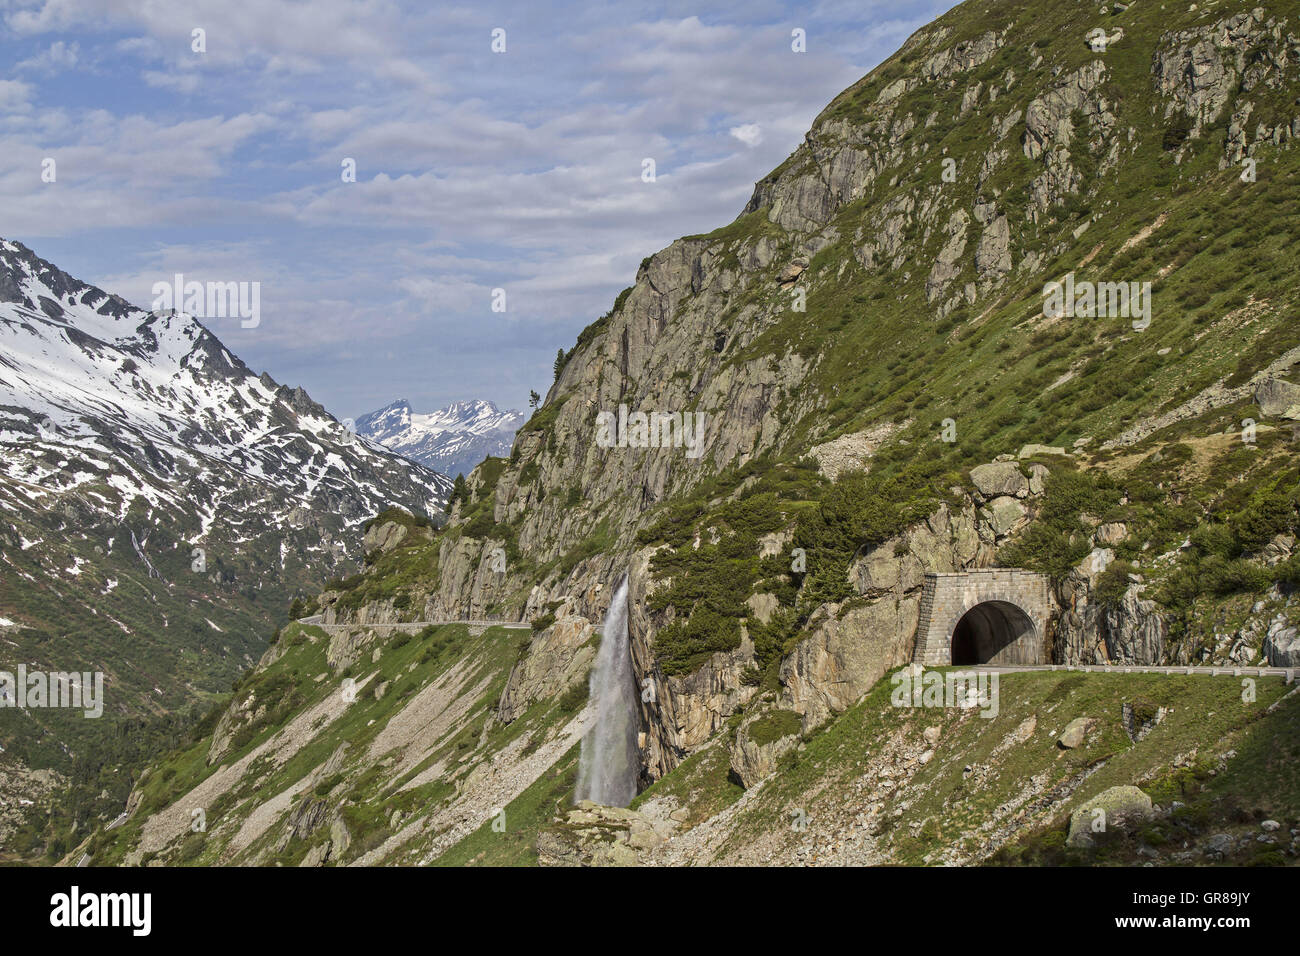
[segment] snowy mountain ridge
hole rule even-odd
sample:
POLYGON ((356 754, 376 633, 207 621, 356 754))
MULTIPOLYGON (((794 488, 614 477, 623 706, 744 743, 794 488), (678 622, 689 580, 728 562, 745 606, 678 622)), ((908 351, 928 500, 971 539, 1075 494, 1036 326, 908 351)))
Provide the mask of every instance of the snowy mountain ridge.
POLYGON ((283 499, 267 518, 284 521, 295 508, 332 508, 353 526, 392 504, 436 514, 450 484, 443 476, 400 463, 383 448, 354 436, 300 389, 287 389, 266 375, 256 376, 195 319, 184 313, 151 314, 64 274, 16 242, 0 242, 0 448, 4 454, 0 474, 56 493, 106 484, 119 493, 112 508, 120 519, 138 497, 155 506, 195 507, 205 514, 203 533, 231 498, 277 492, 283 499))
POLYGON ((355 426, 358 434, 406 457, 448 475, 467 474, 487 456, 508 456, 515 433, 525 420, 524 414, 516 410, 500 411, 492 401, 481 400, 456 402, 428 414, 414 414, 408 401, 402 399, 358 419, 355 426))

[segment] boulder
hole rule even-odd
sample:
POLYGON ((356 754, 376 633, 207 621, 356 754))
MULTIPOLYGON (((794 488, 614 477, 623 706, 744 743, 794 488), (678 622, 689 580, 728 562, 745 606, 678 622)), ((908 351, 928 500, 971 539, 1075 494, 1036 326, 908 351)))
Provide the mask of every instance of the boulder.
MULTIPOLYGON (((812 447, 808 453, 816 460, 821 471, 828 479, 834 480, 841 474, 850 470, 867 470, 879 447, 894 433, 899 430, 899 424, 886 422, 864 430, 839 436, 832 440, 812 447)), ((788 539, 784 533, 777 533, 782 536, 777 550, 771 553, 779 553, 788 539)))
POLYGON ((1257 385, 1255 391, 1255 401, 1260 407, 1261 413, 1266 417, 1279 417, 1291 420, 1300 420, 1300 386, 1277 378, 1269 378, 1257 385))
POLYGON ((1064 447, 1054 446, 1048 446, 1040 444, 1027 444, 1019 451, 1018 458, 1022 460, 1028 458, 1040 455, 1064 456, 1068 453, 1064 447))
POLYGON ((1115 556, 1113 550, 1108 548, 1094 548, 1080 563, 1077 567, 1078 573, 1087 579, 1090 586, 1095 583, 1095 578, 1105 571, 1115 556))
POLYGON ((808 265, 807 260, 802 260, 796 259, 786 266, 780 275, 778 282, 784 285, 795 282, 798 278, 806 269, 808 265))
POLYGON ((1109 835, 1130 831, 1153 818, 1154 814, 1151 798, 1135 786, 1124 785, 1109 788, 1081 805, 1071 814, 1067 844, 1073 847, 1088 847, 1109 835), (1098 829, 1094 830, 1094 820, 1098 821, 1098 829), (1103 811, 1101 815, 1096 814, 1097 810, 1103 811))
POLYGON ((1212 859, 1220 859, 1227 854, 1231 853, 1235 845, 1235 839, 1228 833, 1219 833, 1210 837, 1204 848, 1205 855, 1212 859))
POLYGON ((906 538, 891 538, 853 562, 850 568, 850 579, 860 594, 876 597, 887 591, 905 592, 923 585, 925 569, 918 557, 908 548, 906 538), (895 554, 896 548, 903 553, 895 554))
POLYGON ((1086 741, 1086 736, 1093 723, 1092 719, 1087 717, 1079 717, 1071 721, 1066 727, 1057 740, 1058 745, 1063 749, 1074 749, 1083 745, 1086 741))
POLYGON ((1127 537, 1128 531, 1126 524, 1122 522, 1110 522, 1099 525, 1094 534, 1094 543, 1099 546, 1114 546, 1119 544, 1127 537))
POLYGON ((1010 232, 1006 214, 997 217, 986 227, 976 248, 975 259, 976 272, 982 278, 998 277, 1010 271, 1012 267, 1012 260, 1009 247, 1010 241, 1010 232))
POLYGON ((1295 551, 1296 543, 1295 536, 1288 534, 1278 534, 1260 551, 1260 556, 1267 565, 1274 566, 1290 558, 1295 551))
POLYGON ((327 842, 310 849, 298 866, 303 867, 318 867, 322 866, 330 859, 331 853, 331 845, 327 842))
POLYGON ((336 858, 341 857, 351 845, 351 834, 344 820, 341 815, 335 817, 331 825, 331 835, 332 855, 336 858))
POLYGON ((630 809, 601 806, 588 801, 581 801, 576 807, 539 834, 537 839, 538 863, 543 866, 633 866, 641 862, 639 853, 657 848, 674 833, 676 825, 671 819, 654 818, 630 809))
POLYGON ((1283 616, 1277 616, 1270 625, 1268 633, 1263 643, 1262 652, 1271 667, 1300 667, 1300 630, 1295 626, 1291 626, 1283 616))
POLYGON ((363 537, 363 549, 366 554, 376 551, 387 552, 398 546, 408 536, 409 531, 406 525, 393 521, 386 521, 372 525, 367 529, 363 537))
POLYGON ((1030 464, 1029 491, 1031 496, 1041 495, 1045 490, 1045 482, 1050 472, 1046 467, 1038 463, 1030 464))
POLYGON ((1010 496, 1020 498, 1027 496, 1029 492, 1029 482, 1014 461, 1008 461, 979 465, 971 470, 971 479, 979 493, 987 499, 1003 496, 1010 496))
POLYGON ((777 596, 769 592, 762 592, 757 594, 750 595, 746 600, 746 604, 750 611, 753 618, 763 624, 767 624, 780 605, 777 596))

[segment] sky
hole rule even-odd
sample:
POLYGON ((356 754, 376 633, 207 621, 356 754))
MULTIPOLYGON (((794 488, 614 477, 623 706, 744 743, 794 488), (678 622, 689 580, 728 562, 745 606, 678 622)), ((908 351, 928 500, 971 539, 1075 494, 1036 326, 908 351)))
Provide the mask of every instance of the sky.
POLYGON ((358 416, 403 397, 422 413, 458 400, 485 399, 516 409, 552 384, 554 358, 634 280, 639 262, 680 236, 709 232, 740 215, 755 183, 789 156, 823 106, 950 6, 948 0, 831 0, 802 4, 747 0, 688 3, 444 3, 437 0, 0 0, 0 237, 17 240, 73 275, 150 309, 158 302, 155 283, 175 281, 258 283, 258 323, 211 316, 200 319, 254 370, 305 389, 339 418, 358 416), (792 50, 795 29, 805 31, 805 53, 792 50), (642 177, 646 159, 654 160, 653 182, 642 177))

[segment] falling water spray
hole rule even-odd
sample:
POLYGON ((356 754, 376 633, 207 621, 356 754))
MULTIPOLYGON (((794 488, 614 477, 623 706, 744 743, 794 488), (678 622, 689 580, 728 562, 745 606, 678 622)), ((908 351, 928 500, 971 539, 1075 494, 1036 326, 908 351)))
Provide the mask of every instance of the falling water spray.
POLYGON ((595 704, 595 723, 582 740, 578 781, 575 798, 609 806, 626 807, 636 794, 636 695, 629 642, 627 601, 628 581, 625 576, 616 591, 605 617, 602 639, 590 680, 590 696, 595 704))

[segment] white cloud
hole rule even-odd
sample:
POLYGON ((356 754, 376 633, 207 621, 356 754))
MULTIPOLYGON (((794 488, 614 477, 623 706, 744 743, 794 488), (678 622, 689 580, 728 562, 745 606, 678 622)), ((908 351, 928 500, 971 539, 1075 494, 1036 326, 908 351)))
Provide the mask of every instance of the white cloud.
POLYGON ((743 143, 747 146, 752 148, 760 144, 762 140, 762 130, 758 124, 744 124, 744 125, 733 127, 729 131, 731 136, 743 143))
POLYGON ((17 73, 23 71, 51 75, 71 70, 77 66, 79 58, 79 44, 75 42, 67 43, 61 40, 52 43, 49 47, 36 55, 20 62, 14 68, 17 73))

